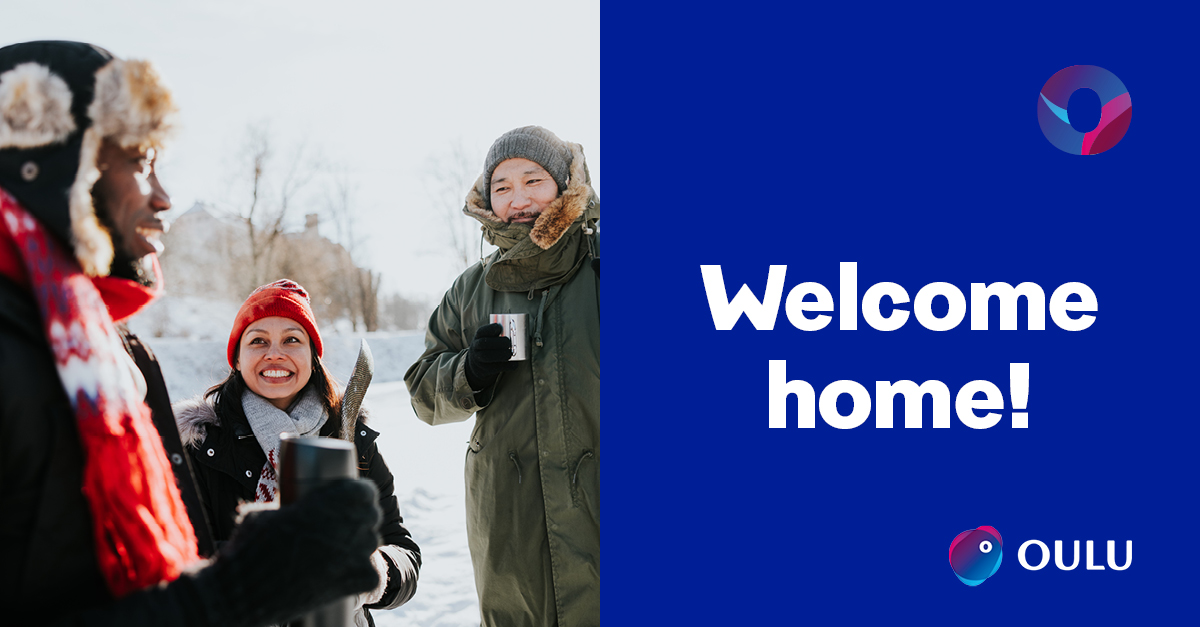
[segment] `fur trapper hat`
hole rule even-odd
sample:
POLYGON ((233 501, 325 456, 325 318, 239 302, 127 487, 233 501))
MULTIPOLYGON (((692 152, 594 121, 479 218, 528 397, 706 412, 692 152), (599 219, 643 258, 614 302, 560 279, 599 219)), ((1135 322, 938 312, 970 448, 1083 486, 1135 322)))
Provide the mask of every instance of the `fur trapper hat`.
MULTIPOLYGON (((560 195, 537 217, 528 236, 540 249, 547 250, 559 241, 573 223, 582 217, 588 208, 597 204, 598 200, 592 187, 582 146, 571 142, 561 142, 567 151, 566 168, 567 176, 559 183, 560 195)), ((490 204, 490 177, 495 168, 502 160, 491 163, 494 146, 487 159, 492 169, 485 169, 467 195, 463 212, 485 223, 502 226, 505 222, 495 214, 490 204)), ((500 139, 530 128, 550 133, 539 127, 524 127, 510 132, 500 139)), ((544 167, 547 165, 530 158, 544 167)), ((547 168, 556 179, 557 175, 547 168)))
POLYGON ((96 163, 103 139, 124 147, 158 148, 169 134, 176 109, 170 94, 148 62, 118 59, 102 48, 79 42, 43 41, 16 44, 0 48, 0 186, 13 195, 55 235, 70 244, 85 273, 92 276, 108 276, 114 252, 111 237, 98 218, 92 200, 92 187, 101 175, 96 163))

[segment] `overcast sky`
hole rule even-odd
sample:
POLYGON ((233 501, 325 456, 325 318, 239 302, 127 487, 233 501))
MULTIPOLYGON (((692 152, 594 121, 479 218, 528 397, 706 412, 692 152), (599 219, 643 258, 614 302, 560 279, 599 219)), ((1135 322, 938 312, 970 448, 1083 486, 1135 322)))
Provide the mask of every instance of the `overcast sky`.
MULTIPOLYGON (((450 267, 443 221, 433 215, 421 173, 430 155, 445 153, 455 141, 464 145, 480 167, 486 150, 497 136, 520 125, 537 124, 584 146, 595 188, 600 189, 599 2, 385 2, 281 0, 212 0, 196 3, 113 0, 98 2, 41 0, 7 6, 0 27, 0 45, 35 39, 73 39, 98 44, 122 57, 152 60, 175 95, 181 110, 182 129, 165 153, 159 175, 172 197, 176 216, 197 201, 227 203, 239 197, 232 181, 248 124, 267 123, 281 152, 302 143, 324 161, 345 169, 354 186, 367 236, 366 261, 384 274, 384 289, 432 299, 439 298, 458 271, 450 267)), ((314 203, 321 190, 309 188, 314 203)))

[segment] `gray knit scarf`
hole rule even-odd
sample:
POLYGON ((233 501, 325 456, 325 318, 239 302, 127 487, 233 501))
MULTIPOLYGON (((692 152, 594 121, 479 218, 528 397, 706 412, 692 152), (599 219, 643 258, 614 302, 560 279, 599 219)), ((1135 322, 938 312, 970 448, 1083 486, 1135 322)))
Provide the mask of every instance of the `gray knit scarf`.
POLYGON ((280 434, 287 432, 315 438, 328 417, 318 394, 313 388, 309 388, 285 411, 277 408, 266 399, 248 390, 243 394, 242 404, 246 417, 255 436, 267 458, 260 476, 254 500, 260 503, 275 501, 277 492, 276 468, 279 460, 280 434))

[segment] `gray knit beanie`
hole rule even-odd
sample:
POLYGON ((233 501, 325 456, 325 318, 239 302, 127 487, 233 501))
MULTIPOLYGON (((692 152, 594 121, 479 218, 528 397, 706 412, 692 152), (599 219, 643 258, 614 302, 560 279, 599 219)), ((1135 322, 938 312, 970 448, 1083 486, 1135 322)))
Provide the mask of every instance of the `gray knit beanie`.
POLYGON ((509 131, 496 140, 489 150, 485 162, 484 193, 490 205, 490 186, 492 175, 496 167, 505 160, 513 158, 525 158, 542 166, 556 181, 560 195, 566 189, 571 161, 571 151, 568 145, 547 129, 537 126, 526 126, 509 131))

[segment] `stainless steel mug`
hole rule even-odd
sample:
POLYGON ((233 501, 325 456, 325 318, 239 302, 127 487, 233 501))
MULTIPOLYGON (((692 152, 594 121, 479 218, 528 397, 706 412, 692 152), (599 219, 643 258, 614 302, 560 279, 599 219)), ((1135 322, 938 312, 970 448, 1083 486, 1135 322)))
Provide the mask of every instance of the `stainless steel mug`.
MULTIPOLYGON (((281 506, 286 506, 302 498, 312 490, 329 481, 341 479, 354 479, 358 477, 355 459, 355 446, 349 442, 326 438, 304 438, 291 434, 283 434, 281 438, 278 491, 281 506)), ((306 627, 349 627, 353 625, 353 597, 344 597, 310 612, 301 618, 300 623, 306 627)))
POLYGON ((528 355, 528 341, 526 331, 527 314, 490 314, 490 322, 502 324, 503 329, 500 336, 510 338, 512 345, 512 356, 508 361, 515 361, 526 360, 528 355))

